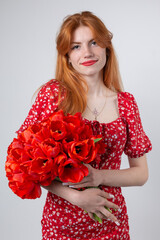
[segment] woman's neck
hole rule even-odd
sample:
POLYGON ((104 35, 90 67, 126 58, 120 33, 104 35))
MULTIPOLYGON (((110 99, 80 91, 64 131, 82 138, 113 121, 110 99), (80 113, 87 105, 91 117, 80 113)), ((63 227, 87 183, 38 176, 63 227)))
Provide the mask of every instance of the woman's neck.
POLYGON ((97 75, 91 76, 86 76, 84 77, 87 83, 88 87, 88 91, 87 96, 90 97, 94 98, 99 97, 105 96, 106 94, 107 87, 104 85, 103 80, 103 75, 101 74, 97 75))

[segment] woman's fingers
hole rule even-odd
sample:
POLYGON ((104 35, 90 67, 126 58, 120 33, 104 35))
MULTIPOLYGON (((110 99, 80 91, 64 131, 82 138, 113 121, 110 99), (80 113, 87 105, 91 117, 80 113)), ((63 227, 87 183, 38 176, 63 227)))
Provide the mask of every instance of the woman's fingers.
POLYGON ((119 226, 120 224, 117 218, 104 207, 102 208, 101 209, 101 214, 102 214, 108 219, 113 220, 111 221, 115 222, 115 224, 119 226))
POLYGON ((109 208, 112 208, 118 210, 119 208, 119 206, 110 201, 106 200, 109 199, 114 199, 114 195, 111 194, 104 191, 102 191, 100 192, 100 196, 101 196, 106 199, 104 207, 105 206, 109 208))
POLYGON ((101 190, 99 195, 105 198, 114 198, 114 195, 111 194, 102 190, 101 190))
POLYGON ((89 217, 96 222, 96 220, 94 216, 94 213, 88 212, 89 217))
POLYGON ((108 193, 97 188, 91 188, 83 191, 82 190, 83 199, 86 199, 86 202, 82 201, 82 205, 79 206, 84 209, 88 212, 88 213, 91 219, 95 220, 101 223, 102 219, 105 219, 111 220, 116 223, 115 224, 119 225, 118 219, 114 216, 114 210, 110 211, 110 209, 114 209, 118 210, 119 208, 119 206, 110 201, 109 200, 109 199, 113 199, 114 196, 108 193), (84 203, 86 204, 83 204, 84 203))
POLYGON ((95 213, 97 217, 99 217, 101 219, 108 219, 108 217, 101 212, 100 211, 96 211, 95 213))
POLYGON ((90 184, 90 186, 92 185, 87 182, 83 182, 85 183, 81 183, 73 185, 74 184, 69 185, 70 188, 81 188, 88 187, 90 184))
POLYGON ((101 223, 102 223, 102 221, 103 219, 110 220, 114 222, 115 222, 115 224, 119 226, 120 224, 117 218, 112 214, 104 208, 103 208, 99 211, 95 211, 95 213, 88 213, 91 219, 95 220, 93 221, 97 221, 101 223))
POLYGON ((81 182, 76 183, 68 182, 63 182, 62 185, 65 186, 73 187, 78 188, 79 186, 80 185, 86 183, 86 184, 88 187, 87 182, 87 177, 86 177, 84 178, 83 178, 81 182))
POLYGON ((111 208, 117 210, 119 210, 119 206, 110 201, 106 200, 109 199, 110 197, 110 199, 112 198, 113 200, 114 196, 113 195, 108 193, 104 191, 101 191, 100 196, 106 199, 105 200, 103 203, 103 207, 100 208, 100 212, 107 218, 113 221, 118 225, 119 225, 118 219, 113 215, 111 211, 109 211, 111 208))
POLYGON ((107 200, 106 199, 104 206, 108 207, 109 208, 113 208, 115 210, 119 210, 119 206, 107 200))

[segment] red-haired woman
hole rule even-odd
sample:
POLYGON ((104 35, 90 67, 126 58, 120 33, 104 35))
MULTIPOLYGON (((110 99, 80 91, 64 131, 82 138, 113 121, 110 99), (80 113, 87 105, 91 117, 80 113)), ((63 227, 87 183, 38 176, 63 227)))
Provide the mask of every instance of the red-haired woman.
POLYGON ((100 156, 102 160, 98 163, 87 165, 90 174, 79 183, 75 184, 67 183, 65 184, 55 181, 45 189, 49 190, 43 212, 42 227, 43 240, 64 239, 68 240, 85 239, 99 240, 106 239, 130 239, 129 232, 128 218, 125 200, 121 191, 121 187, 128 186, 139 186, 144 184, 148 178, 148 171, 146 157, 146 153, 152 149, 151 143, 143 129, 137 104, 133 95, 123 90, 117 62, 112 44, 112 34, 108 30, 100 19, 90 12, 83 12, 69 16, 64 20, 57 38, 57 48, 58 54, 55 80, 52 80, 42 86, 28 116, 18 132, 21 132, 30 125, 41 121, 48 116, 59 109, 63 109, 66 115, 68 113, 74 114, 77 112, 81 112, 85 122, 91 125, 95 134, 102 134, 106 145, 106 152, 100 156), (121 158, 123 152, 128 156, 129 164, 130 168, 120 170, 121 158), (94 213, 103 220, 102 224, 94 220, 94 213), (79 192, 76 188, 82 187, 100 187, 98 188, 89 188, 79 192), (111 213, 104 206, 118 210, 111 213))

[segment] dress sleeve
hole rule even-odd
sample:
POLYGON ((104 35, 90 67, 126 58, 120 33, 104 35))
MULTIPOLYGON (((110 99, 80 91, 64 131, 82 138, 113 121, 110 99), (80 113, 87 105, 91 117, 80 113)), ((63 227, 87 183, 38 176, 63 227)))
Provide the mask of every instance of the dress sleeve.
POLYGON ((16 133, 20 133, 29 127, 29 126, 40 122, 51 114, 58 109, 58 87, 57 83, 52 80, 51 81, 47 83, 42 87, 38 93, 34 103, 31 108, 24 122, 16 133))
POLYGON ((125 154, 132 158, 137 158, 142 156, 152 150, 152 145, 150 140, 144 131, 141 120, 139 111, 138 106, 134 97, 131 93, 124 92, 124 99, 125 97, 126 101, 124 101, 125 105, 124 107, 125 117, 127 125, 127 140, 125 145, 124 152, 125 154))

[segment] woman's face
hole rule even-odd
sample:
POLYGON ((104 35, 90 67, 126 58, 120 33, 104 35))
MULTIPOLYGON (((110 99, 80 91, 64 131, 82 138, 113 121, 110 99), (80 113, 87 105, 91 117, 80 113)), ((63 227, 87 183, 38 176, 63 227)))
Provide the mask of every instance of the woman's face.
POLYGON ((97 75, 102 72, 102 70, 106 63, 106 50, 105 48, 101 48, 94 40, 92 32, 89 27, 85 26, 79 26, 74 32, 72 38, 70 50, 68 54, 69 58, 69 61, 74 69, 83 76, 93 76, 97 75))

